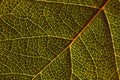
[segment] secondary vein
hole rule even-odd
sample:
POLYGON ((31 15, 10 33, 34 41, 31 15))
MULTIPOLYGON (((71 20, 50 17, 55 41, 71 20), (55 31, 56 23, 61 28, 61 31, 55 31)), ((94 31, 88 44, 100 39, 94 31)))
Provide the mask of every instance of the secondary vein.
POLYGON ((41 70, 35 75, 34 76, 32 79, 33 80, 41 73, 50 65, 58 58, 72 45, 77 39, 77 38, 81 36, 81 35, 89 26, 99 14, 103 9, 104 11, 105 6, 109 3, 110 0, 107 0, 104 5, 101 6, 101 7, 97 12, 89 21, 84 27, 74 38, 68 46, 60 53, 52 60, 51 61, 50 63, 49 63, 41 70))

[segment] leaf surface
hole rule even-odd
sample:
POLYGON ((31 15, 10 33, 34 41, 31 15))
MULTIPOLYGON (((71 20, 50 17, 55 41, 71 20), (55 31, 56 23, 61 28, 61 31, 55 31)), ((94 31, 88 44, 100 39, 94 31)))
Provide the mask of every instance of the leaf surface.
POLYGON ((120 14, 119 16, 120 10, 120 2, 116 0, 110 0, 112 1, 106 0, 107 1, 101 0, 61 0, 36 0, 38 1, 32 0, 2 0, 0 3, 0 61, 0 79, 5 80, 63 80, 119 80, 120 72, 120 27, 119 22, 120 24, 120 14))

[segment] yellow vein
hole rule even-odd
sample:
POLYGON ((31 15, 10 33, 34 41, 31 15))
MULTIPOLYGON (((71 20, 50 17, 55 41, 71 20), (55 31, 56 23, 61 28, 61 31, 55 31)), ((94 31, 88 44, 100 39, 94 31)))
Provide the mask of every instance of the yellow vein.
POLYGON ((0 74, 1 75, 19 75, 24 76, 22 75, 27 76, 33 77, 34 75, 22 73, 4 73, 0 74))
MULTIPOLYGON (((72 80, 72 79, 73 69, 72 71, 73 66, 72 63, 73 65, 72 61, 73 62, 71 58, 72 58, 72 54, 70 54, 70 62, 71 66, 70 64, 71 68, 71 75, 70 80, 72 80)), ((71 53, 72 52, 71 49, 71 45, 69 48, 69 52, 71 53)))
POLYGON ((82 39, 81 37, 80 39, 84 45, 90 56, 94 65, 96 70, 96 74, 97 80, 98 80, 98 76, 97 67, 94 60, 93 56, 91 55, 89 50, 87 46, 83 40, 82 39))
POLYGON ((51 36, 47 35, 49 36, 37 36, 25 37, 13 38, 0 40, 1 41, 11 41, 24 39, 29 39, 42 38, 55 38, 68 40, 74 40, 71 38, 72 39, 63 37, 55 36, 51 36))
POLYGON ((32 79, 33 80, 41 73, 50 65, 58 58, 64 53, 62 52, 64 52, 75 42, 77 38, 81 36, 81 35, 88 27, 93 21, 102 10, 104 10, 105 7, 109 2, 111 0, 107 0, 106 2, 98 11, 90 20, 84 27, 76 36, 66 48, 60 53, 52 60, 51 61, 51 62, 47 64, 44 68, 37 73, 32 79))
POLYGON ((81 6, 88 7, 96 9, 100 9, 99 8, 93 5, 93 6, 81 4, 79 3, 80 4, 74 3, 69 3, 63 2, 59 2, 55 1, 57 2, 53 1, 49 1, 41 0, 35 0, 39 2, 39 1, 42 2, 50 3, 59 4, 68 5, 81 6))
MULTIPOLYGON (((114 52, 115 63, 117 71, 118 77, 119 75, 119 70, 117 60, 117 55, 115 49, 114 41, 113 37, 114 37, 112 34, 112 32, 110 28, 110 23, 108 19, 108 18, 105 13, 107 11, 103 10, 104 12, 105 18, 106 16, 107 21, 110 31, 112 43, 113 48, 114 52)), ((120 78, 118 79, 120 80, 120 78)))

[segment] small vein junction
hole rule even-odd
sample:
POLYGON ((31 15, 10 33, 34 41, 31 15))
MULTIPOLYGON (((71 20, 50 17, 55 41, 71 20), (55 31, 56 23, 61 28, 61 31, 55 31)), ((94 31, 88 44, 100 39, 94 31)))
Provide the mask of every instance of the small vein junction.
POLYGON ((90 20, 84 27, 76 36, 71 42, 62 52, 57 55, 59 56, 57 56, 52 60, 51 61, 51 62, 47 64, 44 68, 37 73, 32 79, 33 80, 40 74, 51 64, 65 52, 63 51, 65 51, 78 39, 81 35, 88 27, 94 20, 103 9, 104 11, 105 6, 109 3, 110 0, 107 0, 105 4, 102 6, 101 7, 98 11, 90 20))

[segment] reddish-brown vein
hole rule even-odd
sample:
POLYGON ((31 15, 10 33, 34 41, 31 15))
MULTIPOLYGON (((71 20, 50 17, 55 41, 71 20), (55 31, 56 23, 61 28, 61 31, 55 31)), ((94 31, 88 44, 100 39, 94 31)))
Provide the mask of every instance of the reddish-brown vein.
POLYGON ((98 15, 103 9, 104 11, 105 6, 109 3, 110 0, 107 0, 106 2, 98 11, 89 21, 84 27, 76 36, 66 48, 60 53, 52 60, 51 61, 50 63, 49 63, 41 70, 36 74, 34 76, 32 79, 33 80, 41 73, 51 64, 58 58, 62 55, 64 51, 65 51, 75 42, 77 38, 81 36, 81 35, 88 27, 98 15))

